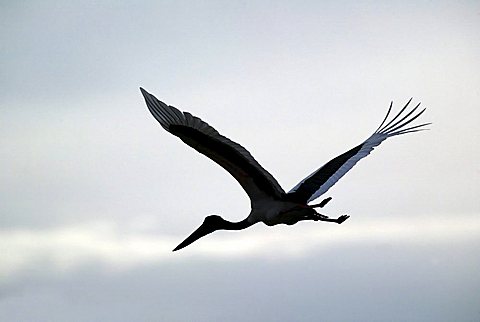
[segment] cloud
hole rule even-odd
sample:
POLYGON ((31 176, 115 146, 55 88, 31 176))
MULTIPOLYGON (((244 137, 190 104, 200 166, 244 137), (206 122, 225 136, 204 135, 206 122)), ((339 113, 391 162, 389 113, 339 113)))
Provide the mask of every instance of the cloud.
MULTIPOLYGON (((172 254, 169 249, 184 236, 158 237, 126 234, 106 224, 93 224, 88 227, 50 230, 43 233, 17 234, 15 244, 27 244, 41 256, 50 256, 51 262, 39 260, 16 268, 25 269, 2 277, 0 304, 0 319, 8 321, 61 321, 78 319, 92 321, 150 321, 154 320, 181 321, 210 321, 214 320, 243 321, 386 321, 469 321, 478 319, 479 283, 478 265, 479 227, 476 215, 451 219, 439 218, 389 223, 385 221, 366 221, 362 223, 337 226, 320 225, 310 229, 287 227, 278 230, 268 227, 238 233, 228 232, 200 241, 181 252, 172 254)), ((10 241, 11 251, 21 251, 11 245, 14 237, 2 235, 0 246, 10 241)))
POLYGON ((0 320, 11 321, 143 321, 280 321, 413 321, 478 321, 479 182, 477 133, 479 73, 478 4, 471 2, 420 3, 294 2, 124 2, 9 2, 2 3, 0 13, 3 22, 1 59, 0 178, 0 320), (243 232, 216 232, 176 254, 170 251, 197 226, 202 216, 214 212, 232 220, 246 217, 250 202, 237 183, 220 168, 163 131, 148 114, 137 87, 144 86, 166 102, 202 117, 224 134, 245 146, 287 189, 327 161, 359 143, 379 124, 392 98, 397 108, 412 95, 428 108, 423 121, 433 122, 432 131, 391 140, 360 164, 330 191, 336 201, 326 210, 328 215, 351 212, 352 217, 344 226, 304 223, 289 227, 255 226, 243 232))
POLYGON ((476 216, 449 217, 406 219, 350 221, 340 226, 324 224, 299 225, 296 229, 289 226, 269 228, 260 224, 249 230, 238 232, 217 232, 204 238, 178 253, 170 252, 185 236, 161 235, 122 230, 119 225, 99 222, 44 230, 22 229, 0 231, 0 248, 2 256, 1 276, 7 279, 34 267, 38 270, 65 272, 74 270, 91 263, 98 263, 111 270, 123 270, 148 264, 170 262, 180 259, 202 258, 207 259, 249 259, 266 256, 279 259, 305 257, 313 252, 326 251, 332 247, 366 244, 439 244, 459 243, 467 241, 477 242, 480 234, 480 219, 476 216))

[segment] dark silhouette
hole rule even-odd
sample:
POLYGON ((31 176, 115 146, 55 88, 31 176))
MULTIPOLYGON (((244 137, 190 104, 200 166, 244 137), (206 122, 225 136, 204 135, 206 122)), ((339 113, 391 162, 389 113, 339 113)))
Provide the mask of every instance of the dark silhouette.
POLYGON ((172 106, 168 106, 144 90, 140 88, 150 111, 163 128, 199 152, 205 155, 228 171, 239 183, 248 195, 251 201, 251 212, 247 218, 239 222, 230 222, 216 215, 207 216, 201 226, 196 230, 172 251, 184 248, 198 239, 217 230, 239 230, 244 229, 258 222, 262 222, 270 226, 280 224, 292 225, 302 220, 324 221, 342 224, 349 216, 343 215, 335 219, 330 218, 317 212, 314 208, 323 208, 332 198, 325 198, 320 204, 309 205, 307 204, 322 195, 332 186, 361 159, 367 156, 374 148, 389 137, 424 130, 427 123, 409 127, 405 127, 419 117, 426 109, 414 114, 420 105, 420 102, 409 112, 403 115, 411 100, 400 110, 395 117, 385 124, 392 108, 393 101, 384 119, 378 128, 367 140, 341 155, 333 159, 301 181, 286 194, 272 175, 265 170, 252 156, 249 152, 240 145, 223 136, 207 123, 187 112, 182 112, 172 106))

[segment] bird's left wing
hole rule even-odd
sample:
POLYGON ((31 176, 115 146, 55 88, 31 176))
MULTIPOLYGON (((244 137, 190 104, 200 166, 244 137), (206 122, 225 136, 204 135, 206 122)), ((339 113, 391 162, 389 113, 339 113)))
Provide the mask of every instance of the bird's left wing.
POLYGON ((307 177, 300 182, 288 192, 287 197, 289 200, 300 203, 307 203, 317 198, 323 194, 329 189, 357 163, 361 159, 365 157, 376 147, 389 137, 424 130, 424 126, 431 124, 429 123, 422 124, 406 128, 406 126, 419 117, 425 110, 425 108, 416 114, 414 114, 420 105, 420 103, 404 116, 404 112, 412 99, 410 99, 400 112, 394 118, 384 125, 391 111, 392 103, 383 121, 377 130, 364 142, 330 161, 307 177))
POLYGON ((140 88, 150 111, 163 128, 172 134, 178 137, 184 142, 199 152, 205 155, 228 171, 240 184, 249 196, 252 201, 267 197, 280 198, 286 194, 274 177, 259 164, 247 150, 240 145, 223 136, 207 123, 187 112, 182 112, 172 106, 169 106, 162 102, 142 88, 140 88))

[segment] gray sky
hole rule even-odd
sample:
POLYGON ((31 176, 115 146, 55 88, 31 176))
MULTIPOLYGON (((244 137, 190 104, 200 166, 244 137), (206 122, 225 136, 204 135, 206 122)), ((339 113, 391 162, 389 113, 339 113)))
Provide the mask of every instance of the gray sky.
POLYGON ((480 88, 480 5, 474 1, 355 2, 283 1, 165 1, 123 2, 1 1, 0 78, 0 194, 0 320, 31 321, 153 321, 210 321, 215 320, 248 321, 479 321, 480 258, 477 254, 480 243, 480 140, 478 132, 480 88), (222 169, 163 130, 148 112, 138 87, 142 86, 167 103, 198 116, 247 149, 288 190, 319 166, 366 139, 383 119, 391 99, 398 110, 411 96, 428 109, 420 120, 434 122, 430 131, 390 139, 359 163, 326 194, 334 199, 323 212, 332 216, 348 213, 352 217, 341 226, 322 223, 300 223, 291 227, 254 226, 243 232, 217 232, 174 254, 170 251, 203 221, 203 217, 214 212, 230 220, 241 220, 249 214, 249 200, 238 184, 222 169))

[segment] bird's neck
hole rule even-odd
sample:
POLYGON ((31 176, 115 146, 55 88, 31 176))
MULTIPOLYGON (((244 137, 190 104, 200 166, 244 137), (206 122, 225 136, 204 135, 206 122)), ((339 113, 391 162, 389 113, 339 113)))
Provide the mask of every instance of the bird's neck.
POLYGON ((219 229, 228 230, 241 230, 249 227, 253 224, 246 219, 243 220, 239 222, 232 222, 225 220, 224 220, 221 228, 219 229))

